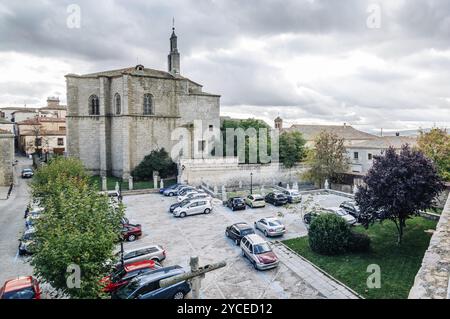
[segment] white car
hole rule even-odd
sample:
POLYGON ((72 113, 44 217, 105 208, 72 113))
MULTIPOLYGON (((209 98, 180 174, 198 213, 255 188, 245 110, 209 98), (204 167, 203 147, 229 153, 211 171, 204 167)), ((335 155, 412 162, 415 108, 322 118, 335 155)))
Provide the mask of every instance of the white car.
POLYGON ((325 209, 325 212, 330 213, 332 213, 343 218, 349 225, 353 225, 357 222, 356 218, 351 215, 343 209, 341 208, 335 207, 337 208, 329 208, 325 209))
POLYGON ((300 193, 296 190, 286 190, 282 192, 284 193, 283 194, 287 196, 289 204, 290 203, 299 203, 302 201, 302 197, 300 193))
POLYGON ((211 199, 211 198, 207 193, 201 192, 197 192, 199 193, 192 193, 188 195, 184 196, 178 198, 178 202, 182 202, 185 200, 202 199, 212 200, 211 199))
POLYGON ((267 218, 263 218, 259 220, 254 223, 256 229, 261 230, 259 231, 263 232, 266 237, 278 236, 282 236, 286 231, 286 229, 279 219, 273 217, 269 217, 267 218))
POLYGON ((199 192, 195 190, 191 190, 187 192, 182 195, 179 195, 177 198, 178 202, 180 202, 185 199, 188 198, 192 198, 192 196, 199 193, 199 192))
POLYGON ((197 200, 193 200, 189 202, 185 205, 181 207, 177 207, 173 212, 174 217, 179 217, 183 218, 190 215, 204 214, 208 214, 211 213, 212 209, 213 209, 210 201, 203 199, 199 199, 197 200))

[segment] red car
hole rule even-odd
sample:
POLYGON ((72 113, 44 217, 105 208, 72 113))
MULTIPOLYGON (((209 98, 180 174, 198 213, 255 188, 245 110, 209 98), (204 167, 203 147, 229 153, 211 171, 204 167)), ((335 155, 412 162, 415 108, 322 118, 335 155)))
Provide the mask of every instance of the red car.
POLYGON ((0 299, 41 299, 41 290, 39 284, 37 280, 31 276, 24 277, 18 277, 17 279, 13 279, 6 282, 0 290, 0 299))
POLYGON ((158 269, 163 268, 159 263, 152 260, 146 260, 138 262, 126 265, 123 267, 121 266, 111 275, 103 278, 101 281, 102 286, 104 286, 103 291, 108 293, 113 292, 119 288, 127 284, 133 278, 142 274, 158 269))
POLYGON ((122 239, 130 242, 134 241, 139 237, 142 235, 141 225, 139 224, 132 224, 126 223, 128 224, 122 224, 122 239))

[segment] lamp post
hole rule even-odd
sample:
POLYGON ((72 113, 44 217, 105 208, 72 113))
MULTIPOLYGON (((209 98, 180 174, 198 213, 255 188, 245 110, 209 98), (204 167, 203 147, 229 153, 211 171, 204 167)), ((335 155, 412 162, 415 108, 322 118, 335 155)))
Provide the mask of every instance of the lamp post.
POLYGON ((253 194, 253 190, 252 189, 253 185, 252 180, 253 173, 251 171, 250 175, 251 179, 250 184, 250 193, 253 194))
POLYGON ((119 180, 119 194, 118 198, 120 203, 122 203, 122 184, 123 180, 122 176, 119 180))

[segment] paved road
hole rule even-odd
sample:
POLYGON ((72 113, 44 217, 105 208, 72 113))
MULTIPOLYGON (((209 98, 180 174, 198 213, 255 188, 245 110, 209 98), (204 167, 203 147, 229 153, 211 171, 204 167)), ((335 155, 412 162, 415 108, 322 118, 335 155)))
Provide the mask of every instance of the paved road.
POLYGON ((0 200, 0 225, 1 229, 0 234, 0 285, 8 279, 23 275, 28 275, 32 274, 32 267, 22 258, 17 256, 18 240, 24 229, 24 211, 29 201, 30 197, 28 186, 28 181, 22 180, 19 175, 23 167, 31 167, 31 161, 24 157, 16 157, 20 161, 16 167, 16 184, 10 197, 8 200, 0 200))

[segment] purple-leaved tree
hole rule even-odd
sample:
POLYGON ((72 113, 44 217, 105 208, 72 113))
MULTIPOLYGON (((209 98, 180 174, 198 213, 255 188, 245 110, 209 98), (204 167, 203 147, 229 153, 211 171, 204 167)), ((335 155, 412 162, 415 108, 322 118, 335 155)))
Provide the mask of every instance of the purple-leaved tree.
POLYGON ((394 222, 398 231, 398 245, 402 242, 403 234, 407 219, 417 215, 423 210, 430 208, 437 195, 443 190, 444 186, 433 162, 429 159, 421 152, 417 150, 411 149, 408 145, 404 145, 398 154, 392 147, 386 151, 384 156, 378 156, 374 158, 373 166, 364 178, 365 186, 360 186, 356 196, 356 201, 360 208, 362 213, 362 223, 367 228, 377 220, 390 220, 394 222))

